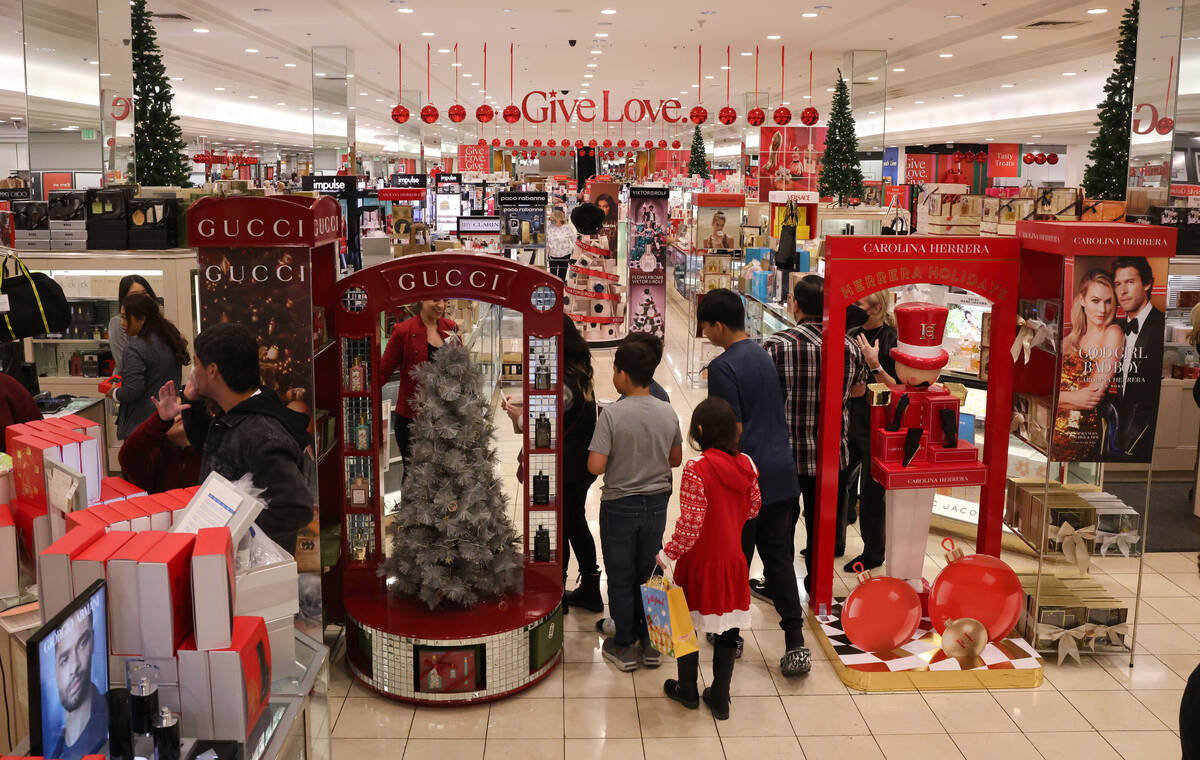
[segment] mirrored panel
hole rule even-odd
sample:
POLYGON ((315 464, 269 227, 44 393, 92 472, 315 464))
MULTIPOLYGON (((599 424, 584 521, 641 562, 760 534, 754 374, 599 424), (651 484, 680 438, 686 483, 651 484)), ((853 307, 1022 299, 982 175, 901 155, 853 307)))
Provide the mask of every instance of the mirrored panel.
POLYGON ((354 78, 354 52, 343 46, 325 46, 312 48, 313 77, 312 82, 313 103, 312 107, 313 129, 314 169, 316 173, 334 173, 342 168, 343 161, 348 161, 353 172, 353 149, 355 130, 355 88, 351 86, 354 78))
POLYGON ((26 111, 24 91, 24 64, 22 39, 21 0, 0 0, 0 30, 14 30, 10 34, 0 34, 0 200, 16 199, 20 194, 12 191, 25 189, 29 167, 26 126, 26 111))
POLYGON ((1138 196, 1149 194, 1152 200, 1149 205, 1164 205, 1172 178, 1172 158, 1175 129, 1176 94, 1181 78, 1181 33, 1183 17, 1183 3, 1179 0, 1142 0, 1140 7, 1130 144, 1128 188, 1131 202, 1138 196), (1133 188, 1149 188, 1134 192, 1133 188))
POLYGON ((131 20, 129 0, 98 0, 100 103, 102 152, 105 184, 121 184, 133 181, 136 175, 135 169, 132 59, 131 20))

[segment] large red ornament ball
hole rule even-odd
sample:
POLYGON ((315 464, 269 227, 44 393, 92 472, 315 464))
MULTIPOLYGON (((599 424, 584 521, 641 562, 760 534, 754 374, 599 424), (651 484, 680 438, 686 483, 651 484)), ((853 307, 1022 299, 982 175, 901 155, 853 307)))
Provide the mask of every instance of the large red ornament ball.
POLYGON ((677 140, 673 140, 671 144, 673 149, 679 149, 681 146, 681 141, 677 140))
POLYGON ((952 160, 957 163, 961 163, 964 159, 964 154, 960 151, 955 151, 952 155, 952 160))
POLYGON ((718 111, 718 119, 722 125, 731 125, 737 118, 737 114, 735 109, 729 106, 725 106, 718 111))
POLYGON ((666 148, 667 146, 667 141, 664 139, 660 139, 656 145, 660 148, 666 148))
POLYGON ((490 105, 484 104, 477 107, 475 114, 478 121, 482 123, 488 123, 493 120, 495 113, 493 108, 490 105))
POLYGON ((465 120, 467 114, 465 107, 459 104, 454 104, 448 109, 447 114, 451 121, 455 123, 460 123, 465 120))
POLYGON ((691 122, 698 125, 706 122, 708 117, 708 112, 703 106, 697 105, 691 109, 689 116, 691 122))
POLYGON ((438 109, 432 104, 428 104, 423 106, 420 112, 420 117, 423 122, 427 124, 431 124, 437 121, 439 114, 438 109))
POLYGON ((802 110, 800 117, 802 123, 807 126, 811 126, 817 123, 819 119, 819 112, 815 107, 809 106, 802 110))
POLYGON ((765 112, 760 108, 753 108, 747 114, 747 121, 752 126, 759 126, 765 122, 765 112))
POLYGON ((788 124, 792 118, 790 109, 784 106, 779 106, 773 113, 773 119, 775 123, 781 126, 788 124))
POLYGON ((548 147, 556 147, 558 143, 556 139, 551 138, 546 143, 548 147))
POLYGON ((948 621, 969 617, 978 620, 986 627, 989 641, 998 641, 1008 635, 1016 625, 1022 611, 1024 596, 1020 580, 1008 564, 990 555, 974 554, 953 560, 939 573, 929 594, 928 609, 932 625, 939 634, 944 632, 948 621))
POLYGON ((632 148, 637 148, 641 145, 640 140, 636 139, 633 139, 630 144, 632 148))
POLYGON ((570 156, 572 157, 576 157, 576 150, 572 149, 570 152, 570 156))
POLYGON ((1024 164, 1028 165, 1032 165, 1036 161, 1035 157, 1032 153, 1028 152, 1023 155, 1022 160, 1024 164))
POLYGON ((532 142, 532 146, 535 147, 541 147, 543 142, 539 139, 535 138, 532 142))
POLYGON ((1047 158, 1045 153, 1040 152, 1035 155, 1035 161, 1038 165, 1042 165, 1046 163, 1047 158))
POLYGON ((607 138, 603 140, 602 145, 604 148, 612 147, 613 144, 611 140, 612 139, 607 139, 607 138))
POLYGON ((403 105, 396 105, 391 112, 391 117, 394 122, 400 124, 406 123, 410 117, 409 109, 403 105))
POLYGON ((510 148, 515 146, 515 143, 513 139, 509 138, 505 140, 504 144, 505 146, 510 148))
POLYGON ((617 148, 622 148, 626 147, 626 141, 623 139, 619 139, 617 143, 617 148))
POLYGON ((1161 135, 1168 135, 1174 128, 1175 122, 1172 118, 1163 116, 1165 117, 1160 118, 1155 127, 1156 132, 1161 135))
POLYGON ((529 146, 529 142, 527 139, 523 138, 518 143, 520 147, 527 147, 529 146))
POLYGON ((847 637, 853 645, 867 652, 891 652, 909 641, 917 630, 921 619, 921 602, 915 591, 905 581, 890 577, 878 577, 865 580, 852 590, 842 607, 841 622, 847 637))
POLYGON ((1046 158, 1048 164, 1054 165, 1058 163, 1059 157, 1057 153, 1049 153, 1046 158))
POLYGON ((540 152, 540 156, 547 156, 547 151, 545 150, 541 150, 540 152))
POLYGON ((592 139, 587 142, 589 147, 593 148, 597 147, 598 143, 596 139, 592 139))
POLYGON ((491 145, 494 147, 500 147, 502 143, 501 142, 499 138, 495 138, 491 141, 491 145))
POLYGON ((617 154, 618 157, 623 157, 625 156, 625 152, 623 151, 618 151, 617 154))
POLYGON ((520 120, 521 112, 517 106, 510 104, 503 109, 502 116, 505 122, 511 124, 515 123, 520 120))
POLYGON ((477 144, 480 146, 487 146, 487 142, 486 138, 480 138, 477 144))

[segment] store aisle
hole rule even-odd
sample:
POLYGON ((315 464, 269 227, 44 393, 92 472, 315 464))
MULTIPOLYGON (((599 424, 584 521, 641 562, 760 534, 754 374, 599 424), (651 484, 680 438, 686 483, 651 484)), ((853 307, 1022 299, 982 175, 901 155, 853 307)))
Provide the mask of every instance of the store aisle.
MULTIPOLYGON (((735 667, 731 721, 715 722, 704 708, 691 712, 663 696, 662 681, 675 674, 672 661, 657 669, 621 674, 601 659, 601 637, 592 628, 599 616, 576 610, 566 617, 565 662, 542 683, 521 695, 490 704, 450 709, 415 707, 384 699, 353 683, 342 660, 334 663, 329 705, 334 718, 333 760, 362 760, 375 757, 457 759, 462 758, 607 758, 618 759, 686 757, 692 760, 792 758, 850 760, 929 758, 973 760, 1076 757, 1135 760, 1179 757, 1178 707, 1187 676, 1200 662, 1200 578, 1194 553, 1160 553, 1147 556, 1135 667, 1129 669, 1129 657, 1084 655, 1082 664, 1047 662, 1045 683, 1039 689, 883 694, 861 694, 843 686, 810 630, 814 669, 805 679, 784 679, 777 670, 784 642, 773 607, 753 601, 753 629, 746 632, 745 654, 735 667)), ((656 377, 667 389, 683 425, 706 391, 686 385, 686 316, 673 306, 669 312, 667 353, 656 377)), ((1132 604, 1138 561, 1119 557, 1095 560, 1095 579, 1132 604)), ((594 355, 600 399, 613 400, 610 351, 594 355)), ((508 468, 520 446, 505 419, 499 419, 501 461, 508 468)), ((931 577, 944 565, 938 536, 930 535, 926 568, 931 577)), ((588 518, 597 536, 598 489, 593 489, 588 501, 588 518)), ((839 571, 834 594, 844 595, 855 580, 839 571)), ((712 648, 702 642, 701 678, 710 672, 712 648)), ((850 526, 847 557, 862 548, 855 526, 850 526)), ((1030 562, 1014 555, 1004 557, 1020 571, 1030 562)), ((677 499, 672 498, 668 527, 678 515, 677 499)), ((958 542, 970 554, 970 542, 958 542)))

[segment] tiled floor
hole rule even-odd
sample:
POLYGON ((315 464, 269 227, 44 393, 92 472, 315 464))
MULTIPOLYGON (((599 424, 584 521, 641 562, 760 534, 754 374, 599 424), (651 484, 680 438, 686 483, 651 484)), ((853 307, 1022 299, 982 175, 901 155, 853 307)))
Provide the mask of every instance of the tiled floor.
MULTIPOLYGON (((814 668, 806 678, 786 679, 777 670, 784 643, 773 608, 755 600, 753 630, 745 632, 745 655, 735 666, 731 720, 717 723, 704 708, 691 712, 664 697, 661 682, 675 673, 671 661, 659 669, 620 673, 603 661, 593 623, 600 616, 576 611, 566 617, 565 662, 529 692, 488 705, 457 708, 413 707, 377 697, 352 682, 342 662, 335 662, 329 709, 334 716, 333 760, 364 760, 381 757, 445 760, 508 758, 634 759, 671 757, 692 760, 799 758, 814 760, 988 759, 1067 758, 1147 760, 1179 757, 1178 707, 1187 676, 1200 662, 1200 579, 1194 554, 1163 553, 1147 556, 1135 667, 1129 668, 1129 655, 1084 656, 1082 664, 1047 662, 1045 683, 1035 690, 861 694, 844 687, 810 632, 814 668)), ((656 378, 668 389, 684 426, 704 392, 680 382, 686 362, 682 313, 672 307, 668 352, 656 378)), ((1095 578, 1132 602, 1138 563, 1117 557, 1094 562, 1095 578)), ((595 355, 598 394, 611 400, 611 351, 595 355)), ((498 449, 501 463, 514 462, 519 443, 504 424, 498 449)), ((944 563, 937 537, 930 536, 927 570, 932 576, 944 563)), ((598 490, 589 497, 589 517, 597 535, 598 490)), ((846 594, 853 579, 839 571, 834 594, 846 594)), ((702 680, 710 674, 711 649, 702 643, 702 680)), ((847 550, 851 557, 862 545, 852 525, 847 550)), ((1005 556, 1019 570, 1029 565, 1027 557, 1005 556)), ((507 494, 516 494, 514 477, 506 479, 507 494)), ((679 513, 674 499, 667 530, 679 513)))

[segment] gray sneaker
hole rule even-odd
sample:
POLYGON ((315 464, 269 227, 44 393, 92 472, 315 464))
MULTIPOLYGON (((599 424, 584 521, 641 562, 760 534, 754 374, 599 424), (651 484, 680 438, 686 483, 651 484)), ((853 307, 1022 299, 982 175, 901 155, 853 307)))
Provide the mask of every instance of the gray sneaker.
POLYGON ((615 623, 612 619, 607 617, 596 621, 595 626, 596 631, 608 637, 614 636, 616 632, 615 623))
POLYGON ((602 646, 602 653, 603 657, 623 672, 630 672, 638 669, 640 662, 636 645, 622 647, 615 642, 615 638, 610 637, 605 639, 602 646))
POLYGON ((640 641, 641 655, 641 666, 647 668, 656 668, 660 666, 662 661, 661 654, 652 644, 649 639, 640 641))
POLYGON ((785 676, 791 677, 804 675, 810 672, 811 668, 810 650, 806 647, 801 646, 787 651, 781 659, 780 663, 781 673, 785 676))

